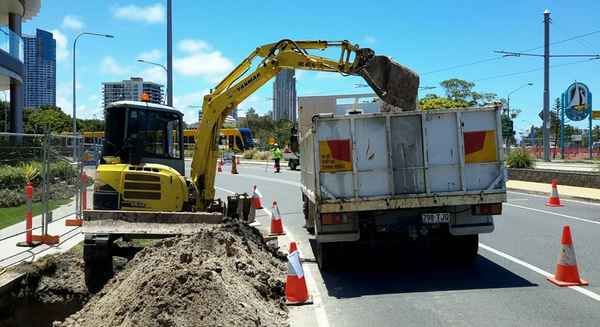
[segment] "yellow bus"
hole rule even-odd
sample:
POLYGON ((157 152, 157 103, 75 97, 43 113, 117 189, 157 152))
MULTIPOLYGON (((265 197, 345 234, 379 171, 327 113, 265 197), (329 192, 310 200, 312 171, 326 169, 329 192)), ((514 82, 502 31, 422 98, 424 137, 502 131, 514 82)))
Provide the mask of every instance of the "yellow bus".
MULTIPOLYGON (((229 150, 242 151, 254 148, 255 145, 250 128, 225 128, 220 130, 220 141, 219 143, 229 150)), ((84 144, 94 144, 101 145, 104 139, 104 131, 98 132, 83 132, 84 144)), ((195 129, 186 129, 183 133, 183 140, 185 149, 193 150, 195 143, 195 129)))

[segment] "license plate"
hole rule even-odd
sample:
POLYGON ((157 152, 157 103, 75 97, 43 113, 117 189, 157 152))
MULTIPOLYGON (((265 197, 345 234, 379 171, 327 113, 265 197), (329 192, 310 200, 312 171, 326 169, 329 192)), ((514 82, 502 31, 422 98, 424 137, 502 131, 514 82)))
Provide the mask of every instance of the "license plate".
POLYGON ((426 213, 422 214, 422 223, 427 224, 432 224, 449 223, 450 214, 448 213, 426 213))

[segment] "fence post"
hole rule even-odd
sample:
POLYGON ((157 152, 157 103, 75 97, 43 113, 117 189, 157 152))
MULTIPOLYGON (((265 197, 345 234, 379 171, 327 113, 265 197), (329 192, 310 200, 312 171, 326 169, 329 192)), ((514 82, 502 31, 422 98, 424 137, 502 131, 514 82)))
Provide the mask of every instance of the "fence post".
POLYGON ((31 247, 39 245, 39 242, 33 242, 32 237, 32 230, 33 226, 32 221, 32 202, 33 188, 31 182, 28 182, 25 188, 25 196, 26 200, 27 210, 25 214, 25 218, 26 226, 25 225, 26 233, 25 242, 18 242, 16 246, 27 247, 31 247))
POLYGON ((81 196, 81 211, 86 210, 87 210, 87 189, 88 177, 84 170, 81 176, 82 191, 81 196))
POLYGON ((43 147, 42 178, 42 194, 41 194, 43 210, 42 211, 42 231, 41 235, 32 235, 32 240, 40 242, 47 245, 53 245, 59 243, 59 236, 48 235, 48 226, 52 219, 52 215, 48 205, 48 197, 50 178, 49 173, 50 163, 49 165, 50 157, 51 135, 48 129, 46 130, 45 141, 43 147))

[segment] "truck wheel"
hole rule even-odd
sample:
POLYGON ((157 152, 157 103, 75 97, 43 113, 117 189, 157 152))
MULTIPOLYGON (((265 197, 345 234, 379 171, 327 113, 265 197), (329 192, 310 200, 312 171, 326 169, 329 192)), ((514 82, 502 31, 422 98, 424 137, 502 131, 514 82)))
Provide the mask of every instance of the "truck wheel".
POLYGON ((84 264, 85 282, 89 292, 92 293, 96 293, 101 290, 106 283, 113 275, 113 266, 111 248, 111 242, 108 236, 85 235, 83 251, 84 264))
POLYGON ((334 248, 335 244, 331 243, 323 243, 317 241, 316 248, 317 246, 317 260, 318 266, 321 271, 330 271, 333 265, 334 254, 333 256, 334 248))
POLYGON ((306 229, 309 234, 314 235, 315 232, 314 223, 311 227, 310 220, 309 202, 308 200, 304 194, 302 195, 303 203, 303 211, 305 222, 304 228, 306 229))
POLYGON ((478 234, 473 235, 453 236, 452 239, 452 249, 454 250, 455 256, 459 263, 466 264, 472 264, 477 257, 478 253, 478 234))

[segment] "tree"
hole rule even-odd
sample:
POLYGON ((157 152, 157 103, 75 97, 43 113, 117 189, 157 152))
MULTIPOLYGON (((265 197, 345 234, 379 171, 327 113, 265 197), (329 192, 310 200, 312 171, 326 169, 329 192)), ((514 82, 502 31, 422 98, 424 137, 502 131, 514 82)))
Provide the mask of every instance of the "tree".
POLYGON ((472 99, 473 93, 472 89, 475 85, 474 83, 466 81, 460 79, 452 78, 452 79, 441 81, 440 85, 445 91, 447 98, 456 101, 460 100, 467 101, 468 99, 472 99))
POLYGON ((38 109, 33 109, 29 108, 24 111, 24 129, 25 133, 41 134, 46 132, 46 130, 52 133, 59 133, 71 131, 71 126, 72 122, 70 117, 59 108, 54 106, 43 106, 38 109))
POLYGON ((419 101, 420 108, 424 110, 432 109, 445 108, 459 108, 466 107, 469 105, 467 102, 460 100, 454 100, 446 98, 440 98, 436 96, 434 97, 425 97, 419 101))

